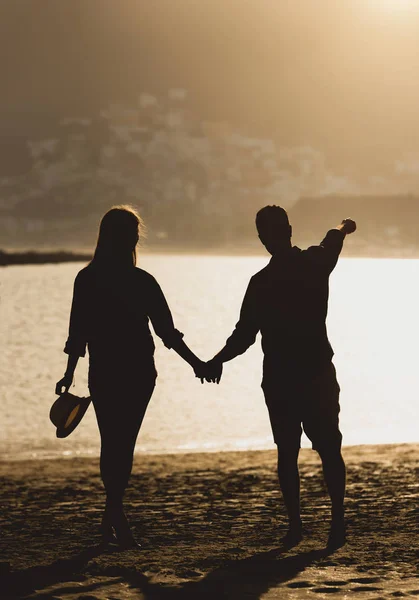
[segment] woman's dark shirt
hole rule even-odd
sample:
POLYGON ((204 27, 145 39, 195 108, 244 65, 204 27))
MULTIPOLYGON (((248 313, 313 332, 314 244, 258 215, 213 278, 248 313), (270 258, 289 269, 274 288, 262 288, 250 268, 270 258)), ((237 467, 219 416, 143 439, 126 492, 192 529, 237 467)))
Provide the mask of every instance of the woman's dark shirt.
POLYGON ((89 381, 95 375, 106 378, 112 373, 128 373, 134 369, 143 371, 142 367, 154 369, 153 357, 155 348, 149 325, 150 320, 156 334, 161 338, 166 347, 170 348, 184 335, 175 329, 171 313, 163 293, 155 278, 144 270, 135 267, 113 268, 104 268, 91 264, 79 272, 75 280, 68 338, 64 350, 69 355, 85 356, 87 345, 89 352, 90 364, 89 381))

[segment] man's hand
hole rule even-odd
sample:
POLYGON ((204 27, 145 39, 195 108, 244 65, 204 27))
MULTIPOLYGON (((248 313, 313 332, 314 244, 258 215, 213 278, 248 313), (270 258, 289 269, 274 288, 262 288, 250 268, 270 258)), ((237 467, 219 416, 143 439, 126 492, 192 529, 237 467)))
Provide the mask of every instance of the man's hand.
POLYGON ((357 227, 355 221, 349 218, 343 220, 339 228, 344 233, 347 235, 352 233, 356 231, 357 227))
POLYGON ((215 383, 219 384, 222 376, 223 367, 223 363, 215 358, 206 363, 206 381, 215 383))
POLYGON ((63 378, 59 381, 57 383, 55 388, 55 392, 57 395, 61 395, 63 393, 62 388, 64 388, 66 393, 71 386, 73 380, 73 376, 70 376, 65 374, 63 378))

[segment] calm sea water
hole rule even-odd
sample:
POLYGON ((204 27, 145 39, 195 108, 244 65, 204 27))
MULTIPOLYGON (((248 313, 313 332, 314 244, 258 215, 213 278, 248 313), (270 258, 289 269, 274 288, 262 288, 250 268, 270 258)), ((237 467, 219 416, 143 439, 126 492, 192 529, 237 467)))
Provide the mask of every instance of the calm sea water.
MULTIPOLYGON (((341 388, 341 423, 345 444, 419 442, 419 368, 419 260, 341 259, 332 276, 328 326, 341 388)), ((66 338, 73 280, 81 264, 9 267, 0 270, 0 394, 0 452, 5 458, 43 457, 67 454, 97 455, 99 448, 99 438, 92 407, 78 429, 66 440, 57 440, 48 416, 54 396, 55 383, 62 375, 67 361, 62 349, 66 338)), ((248 352, 225 366, 221 385, 201 385, 189 367, 172 351, 168 351, 157 338, 156 360, 159 373, 158 384, 137 443, 137 451, 166 452, 269 448, 273 446, 268 417, 260 387, 262 356, 259 339, 248 352)), ((185 340, 200 357, 207 360, 221 347, 234 326, 249 277, 268 262, 265 257, 237 257, 146 255, 141 258, 141 266, 155 275, 164 290, 175 318, 176 326, 185 333, 185 340)), ((74 393, 87 396, 87 358, 79 362, 74 393)))

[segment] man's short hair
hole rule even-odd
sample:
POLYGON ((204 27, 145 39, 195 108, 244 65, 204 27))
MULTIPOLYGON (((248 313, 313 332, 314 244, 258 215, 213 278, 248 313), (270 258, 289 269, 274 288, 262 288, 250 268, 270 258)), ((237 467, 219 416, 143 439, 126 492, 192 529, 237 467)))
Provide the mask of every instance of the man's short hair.
POLYGON ((258 232, 261 237, 274 233, 278 235, 285 234, 289 235, 289 221, 287 213, 285 209, 279 206, 273 205, 268 205, 258 211, 256 218, 256 227, 258 232))

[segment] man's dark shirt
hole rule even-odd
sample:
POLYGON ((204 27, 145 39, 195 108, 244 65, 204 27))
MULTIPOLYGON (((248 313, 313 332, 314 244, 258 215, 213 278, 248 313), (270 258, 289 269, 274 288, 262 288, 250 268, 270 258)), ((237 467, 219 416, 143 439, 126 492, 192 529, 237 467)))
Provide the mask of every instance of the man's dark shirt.
POLYGON ((283 378, 287 373, 294 377, 300 373, 306 375, 314 373, 333 358, 333 351, 327 336, 326 324, 329 290, 329 276, 336 264, 343 245, 344 235, 339 229, 329 231, 319 246, 313 246, 304 251, 295 246, 283 253, 273 256, 268 265, 251 278, 242 304, 239 322, 220 354, 230 359, 245 352, 255 341, 257 333, 261 331, 264 356, 264 377, 275 378, 279 373, 283 378))

